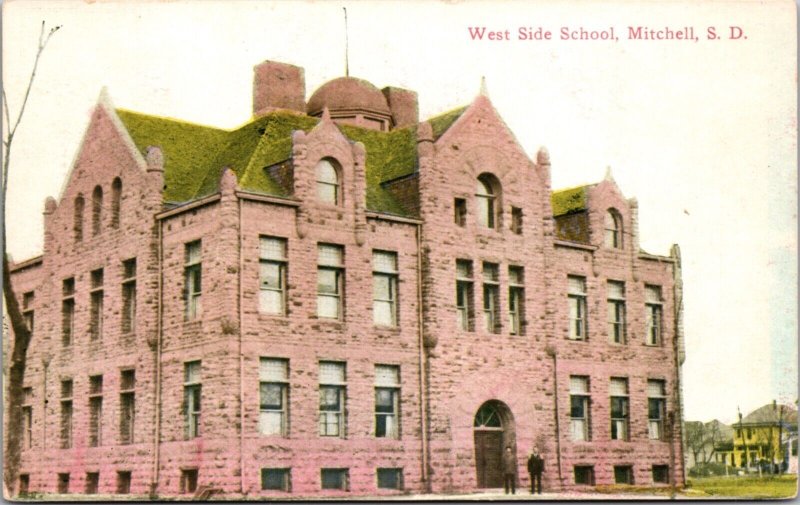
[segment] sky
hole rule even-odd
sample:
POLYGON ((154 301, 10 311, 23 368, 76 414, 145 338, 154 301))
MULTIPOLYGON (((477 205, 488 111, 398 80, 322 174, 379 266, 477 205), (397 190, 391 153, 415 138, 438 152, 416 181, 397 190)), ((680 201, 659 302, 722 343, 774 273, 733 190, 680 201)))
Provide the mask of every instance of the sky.
POLYGON ((225 128, 236 127, 251 118, 252 68, 263 60, 277 60, 305 67, 307 97, 322 84, 345 73, 344 6, 348 10, 349 73, 381 87, 391 85, 417 90, 422 119, 472 102, 484 76, 490 99, 529 156, 545 145, 552 159, 552 180, 554 189, 601 181, 608 166, 624 195, 638 199, 641 247, 649 253, 668 255, 672 243, 680 244, 683 260, 686 360, 683 370, 685 419, 734 421, 738 407, 744 414, 774 399, 793 404, 797 397, 797 229, 795 13, 793 1, 620 2, 588 1, 489 2, 253 1, 94 2, 13 0, 3 4, 3 79, 13 119, 17 115, 34 59, 40 26, 61 26, 43 54, 24 117, 13 143, 6 222, 10 251, 17 261, 40 254, 42 245, 42 210, 46 196, 58 197, 102 88, 106 87, 115 106, 225 128), (629 27, 665 37, 668 29, 691 40, 639 40, 629 38, 629 27), (519 28, 551 32, 550 40, 518 40, 519 28), (480 27, 498 34, 493 40, 471 36, 480 27), (611 40, 591 40, 592 33, 609 36, 611 40), (708 27, 713 27, 720 38, 709 40, 708 27), (562 30, 580 39, 562 39, 562 30), (580 40, 582 29, 590 40, 580 40))

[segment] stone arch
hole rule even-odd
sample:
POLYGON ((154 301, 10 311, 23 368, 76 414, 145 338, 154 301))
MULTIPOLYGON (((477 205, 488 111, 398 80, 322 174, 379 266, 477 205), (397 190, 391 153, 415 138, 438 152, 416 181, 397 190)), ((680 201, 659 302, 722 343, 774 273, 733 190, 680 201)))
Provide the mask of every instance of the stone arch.
POLYGON ((120 177, 117 177, 113 180, 111 188, 112 192, 111 205, 111 227, 116 229, 119 228, 120 219, 122 184, 120 177))
POLYGON ((624 247, 623 237, 624 235, 623 220, 620 213, 617 209, 612 207, 607 209, 604 216, 604 243, 607 248, 620 249, 624 247))
POLYGON ((343 188, 343 172, 341 164, 334 158, 327 156, 316 162, 314 170, 316 193, 317 200, 331 205, 342 206, 344 193, 343 188))
POLYGON ((501 487, 503 483, 502 456, 506 447, 511 447, 512 452, 516 455, 516 424, 510 408, 504 403, 496 399, 492 399, 485 402, 479 407, 474 416, 473 426, 477 488, 490 488, 501 487))
POLYGON ((502 215, 502 187, 498 178, 490 172, 484 172, 479 175, 476 180, 476 211, 479 225, 483 227, 497 230, 502 229, 501 217, 502 215))
POLYGON ((103 192, 102 187, 98 185, 94 189, 92 195, 92 235, 94 236, 99 234, 101 230, 103 215, 102 217, 103 203, 103 192))

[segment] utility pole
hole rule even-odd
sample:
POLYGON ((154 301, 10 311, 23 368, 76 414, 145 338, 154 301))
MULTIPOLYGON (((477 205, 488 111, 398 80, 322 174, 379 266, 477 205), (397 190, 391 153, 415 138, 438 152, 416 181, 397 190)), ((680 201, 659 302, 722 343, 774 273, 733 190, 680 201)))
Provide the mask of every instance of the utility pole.
POLYGON ((749 453, 747 443, 747 438, 745 433, 743 429, 742 416, 741 411, 737 405, 737 409, 739 420, 739 431, 742 437, 744 450, 744 454, 743 457, 745 465, 745 469, 746 473, 749 473, 749 453))

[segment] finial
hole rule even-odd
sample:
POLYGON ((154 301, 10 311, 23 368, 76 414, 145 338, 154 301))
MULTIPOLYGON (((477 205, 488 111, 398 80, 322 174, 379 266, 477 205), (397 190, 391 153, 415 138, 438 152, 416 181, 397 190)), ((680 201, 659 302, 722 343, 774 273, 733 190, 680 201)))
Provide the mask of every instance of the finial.
POLYGON ((164 168, 164 160, 162 151, 159 146, 148 146, 146 153, 147 170, 152 172, 153 171, 158 171, 163 172, 164 168))
POLYGON ((550 164, 550 158, 549 153, 545 146, 541 146, 537 153, 537 163, 540 165, 550 164))
POLYGON ((329 110, 327 106, 326 105, 323 109, 323 111, 321 119, 323 121, 330 121, 331 119, 329 110))
POLYGON ((604 180, 609 181, 613 181, 612 170, 610 166, 607 166, 605 175, 604 180))
POLYGON ((236 189, 237 185, 237 177, 234 171, 229 167, 225 167, 221 175, 220 182, 220 190, 224 193, 232 193, 236 189))
POLYGON ((488 97, 488 90, 485 76, 481 76, 480 95, 488 97))
POLYGON ((56 211, 57 205, 56 201, 52 196, 48 196, 45 200, 44 209, 44 214, 52 214, 56 211))

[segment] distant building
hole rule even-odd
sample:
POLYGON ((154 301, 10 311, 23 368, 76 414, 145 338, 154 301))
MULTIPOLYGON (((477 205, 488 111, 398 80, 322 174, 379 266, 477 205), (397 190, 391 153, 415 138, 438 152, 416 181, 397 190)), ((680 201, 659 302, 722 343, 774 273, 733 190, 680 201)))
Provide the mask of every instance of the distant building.
POLYGON ((733 429, 729 426, 717 420, 713 420, 706 423, 695 421, 684 421, 686 467, 687 471, 700 464, 718 461, 716 452, 718 448, 732 442, 733 436, 733 429))
POLYGON ((43 256, 13 266, 13 282, 34 329, 25 382, 25 432, 19 488, 28 491, 176 496, 214 488, 228 496, 254 497, 392 495, 413 492, 441 493, 499 487, 501 452, 510 446, 519 463, 521 483, 527 485, 526 457, 537 444, 545 457, 544 487, 554 491, 613 483, 647 485, 683 484, 680 377, 683 355, 681 259, 676 245, 668 256, 648 254, 639 248, 638 203, 624 197, 610 176, 596 184, 552 193, 550 157, 543 148, 530 160, 485 95, 465 107, 419 122, 416 92, 345 77, 324 84, 306 101, 303 68, 267 61, 255 68, 253 119, 230 131, 114 108, 105 96, 98 103, 61 195, 45 204, 43 256))
POLYGON ((715 447, 717 462, 737 467, 754 467, 763 462, 779 465, 784 472, 790 468, 790 456, 795 460, 797 455, 797 411, 793 406, 768 404, 753 411, 743 418, 740 423, 733 423, 733 438, 731 442, 722 443, 715 447))

